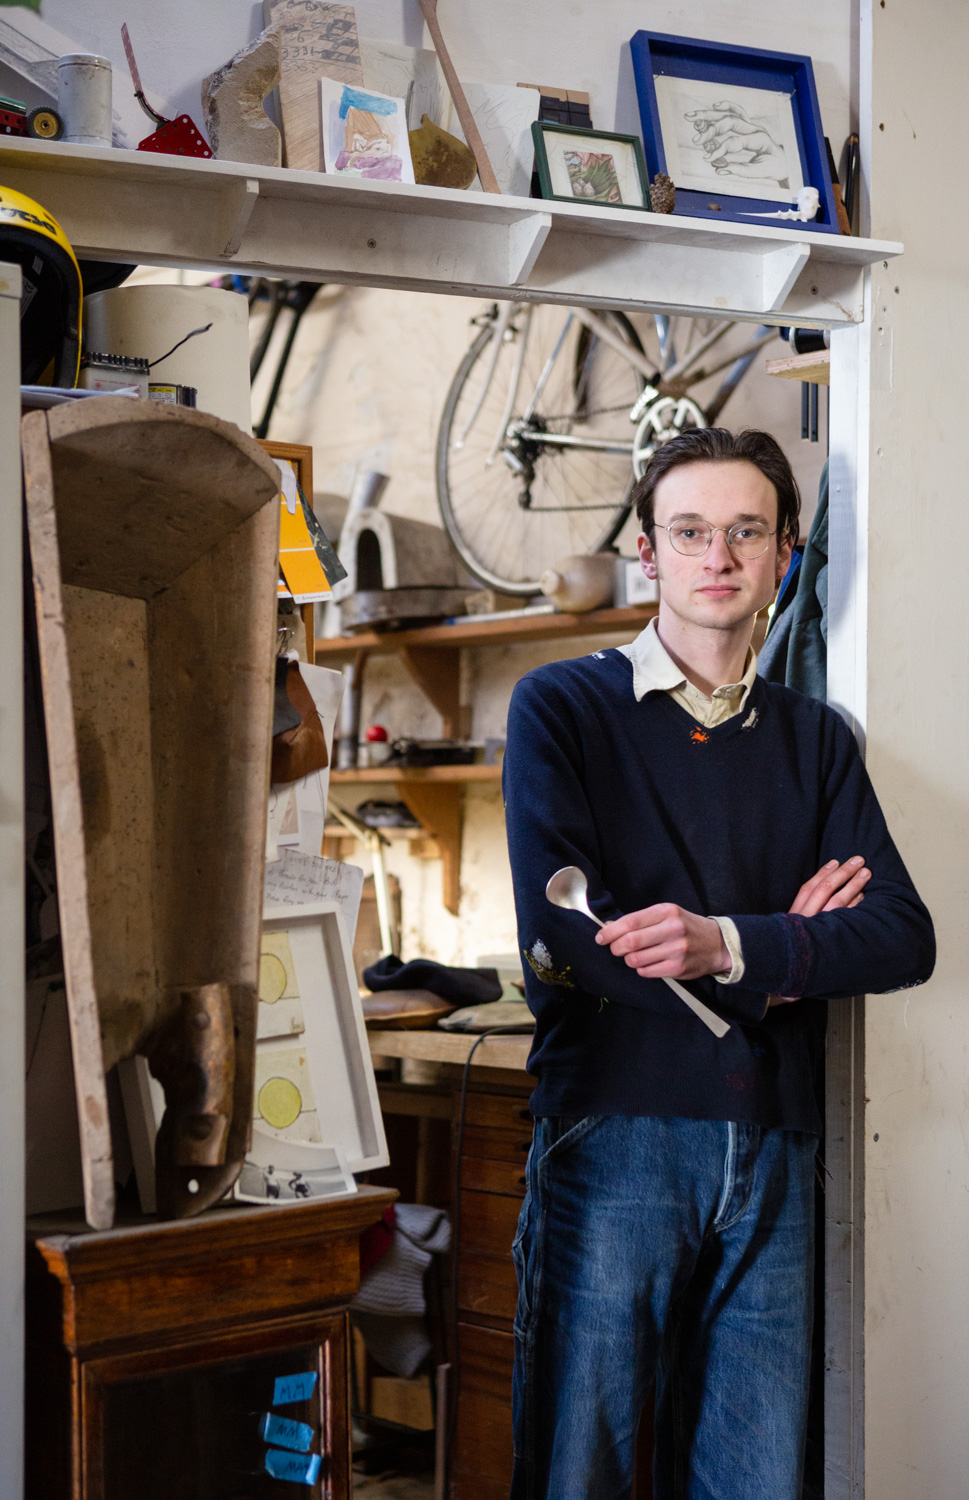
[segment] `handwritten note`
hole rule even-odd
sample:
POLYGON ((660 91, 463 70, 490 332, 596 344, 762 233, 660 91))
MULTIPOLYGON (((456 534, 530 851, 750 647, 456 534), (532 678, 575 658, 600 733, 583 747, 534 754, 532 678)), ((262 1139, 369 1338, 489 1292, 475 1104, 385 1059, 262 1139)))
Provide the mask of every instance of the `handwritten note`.
POLYGON ((287 1376, 277 1377, 274 1384, 273 1406, 285 1405, 309 1399, 313 1393, 317 1378, 317 1372, 309 1371, 287 1376))
POLYGON ((351 945, 354 939, 364 877, 360 867, 304 853, 291 848, 281 848, 279 859, 266 867, 264 895, 266 905, 301 905, 324 901, 336 901, 343 912, 351 945))
POLYGON ((270 1475, 277 1479, 300 1483, 310 1486, 314 1484, 319 1472, 321 1461, 318 1454, 304 1455, 270 1448, 265 1454, 265 1468, 270 1475))
POLYGON ((271 1413, 267 1413, 263 1417, 260 1427, 260 1433, 265 1441, 302 1453, 309 1452, 314 1434, 312 1427, 307 1424, 271 1413))

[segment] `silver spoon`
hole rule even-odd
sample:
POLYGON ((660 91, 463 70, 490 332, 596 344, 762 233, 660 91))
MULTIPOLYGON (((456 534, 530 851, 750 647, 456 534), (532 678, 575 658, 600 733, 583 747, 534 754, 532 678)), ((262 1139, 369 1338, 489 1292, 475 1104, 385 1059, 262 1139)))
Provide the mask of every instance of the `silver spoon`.
MULTIPOLYGON (((590 918, 601 928, 605 925, 589 908, 587 893, 587 880, 583 872, 577 866, 567 866, 555 872, 548 882, 546 888, 546 897, 551 903, 564 909, 576 911, 590 918)), ((666 977, 665 982, 708 1027, 717 1037, 723 1037, 731 1027, 674 979, 666 977)))

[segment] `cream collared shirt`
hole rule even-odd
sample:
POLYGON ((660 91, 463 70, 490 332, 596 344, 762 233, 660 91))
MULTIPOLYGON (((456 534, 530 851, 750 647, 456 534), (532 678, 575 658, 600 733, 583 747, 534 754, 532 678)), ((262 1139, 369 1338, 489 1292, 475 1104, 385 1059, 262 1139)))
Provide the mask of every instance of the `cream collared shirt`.
MULTIPOLYGON (((751 647, 748 652, 744 672, 739 682, 718 687, 710 697, 706 695, 690 681, 669 655, 659 638, 655 616, 632 643, 617 648, 631 660, 633 667, 633 690, 637 703, 650 691, 664 691, 705 728, 715 727, 742 711, 756 676, 757 658, 751 647)), ((723 984, 736 984, 742 979, 745 968, 739 933, 735 923, 729 917, 715 917, 731 960, 731 970, 714 976, 723 984)))

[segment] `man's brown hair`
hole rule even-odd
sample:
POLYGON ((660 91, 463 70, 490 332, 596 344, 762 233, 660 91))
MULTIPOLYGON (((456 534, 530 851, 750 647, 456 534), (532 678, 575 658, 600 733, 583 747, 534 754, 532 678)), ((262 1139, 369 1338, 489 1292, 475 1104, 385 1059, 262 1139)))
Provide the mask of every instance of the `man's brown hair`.
POLYGON ((674 469, 691 463, 718 463, 743 461, 754 465, 774 486, 778 501, 777 540, 779 546, 787 538, 797 541, 801 496, 790 463, 774 438, 762 430, 750 429, 734 434, 724 427, 688 430, 658 448, 630 496, 644 532, 654 541, 655 522, 654 509, 655 490, 660 480, 674 469))

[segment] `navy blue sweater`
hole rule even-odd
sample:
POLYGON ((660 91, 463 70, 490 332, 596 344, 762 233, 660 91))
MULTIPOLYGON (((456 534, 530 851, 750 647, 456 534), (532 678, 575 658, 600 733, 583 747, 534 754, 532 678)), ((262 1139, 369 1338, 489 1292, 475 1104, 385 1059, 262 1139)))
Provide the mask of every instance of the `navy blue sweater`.
POLYGON ((536 1116, 649 1115, 733 1120, 814 1132, 821 1130, 814 1088, 828 998, 883 992, 925 982, 935 957, 933 927, 891 838, 853 737, 838 713, 783 686, 757 679, 741 713, 711 729, 703 728, 665 692, 634 696, 631 663, 621 652, 610 650, 538 668, 519 681, 511 701, 503 776, 507 829, 528 1001, 537 1021, 529 1068, 540 1079, 531 1101, 536 1116), (740 934, 746 970, 740 985, 724 986, 710 977, 691 982, 690 990, 732 1025, 719 1041, 661 980, 643 979, 596 941, 589 918, 551 906, 543 891, 552 872, 574 863, 588 875, 590 906, 603 921, 664 901, 701 914, 733 917, 740 934), (800 886, 827 860, 862 855, 872 873, 860 907, 804 918, 786 914, 800 886), (813 997, 766 1009, 769 993, 813 997))

